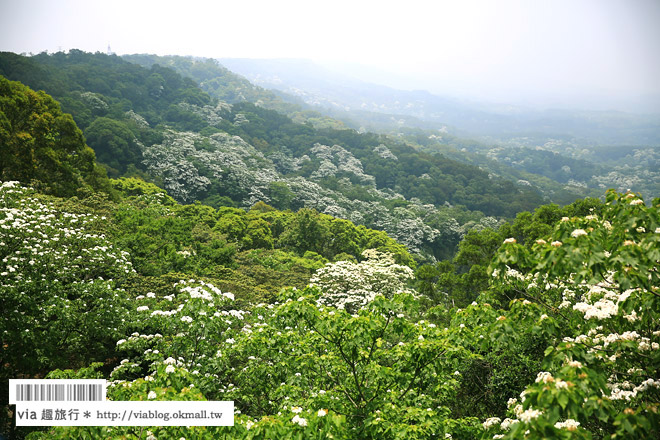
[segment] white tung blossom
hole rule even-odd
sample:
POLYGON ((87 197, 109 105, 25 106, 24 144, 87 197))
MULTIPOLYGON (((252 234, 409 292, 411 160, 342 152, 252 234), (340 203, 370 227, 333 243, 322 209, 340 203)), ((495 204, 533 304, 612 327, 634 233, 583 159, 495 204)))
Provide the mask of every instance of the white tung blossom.
POLYGON ((483 428, 487 430, 493 426, 498 425, 501 421, 501 419, 497 417, 490 417, 492 418, 488 418, 483 424, 483 428))
POLYGON ((529 423, 530 421, 539 417, 542 413, 542 411, 530 408, 524 411, 517 416, 519 420, 525 423, 529 423))
POLYGON ((573 431, 577 430, 577 429, 580 424, 580 423, 573 419, 567 419, 566 421, 560 422, 555 423, 554 427, 558 429, 565 429, 569 431, 573 431))
POLYGON ((587 234, 587 232, 583 229, 576 229, 572 231, 571 236, 575 238, 582 236, 586 236, 587 234))
POLYGON ((309 282, 318 286, 325 292, 318 302, 322 304, 329 305, 344 309, 352 312, 362 307, 371 301, 379 294, 389 297, 400 291, 407 291, 406 282, 414 277, 414 273, 411 268, 396 264, 392 255, 379 252, 375 250, 367 250, 362 253, 367 259, 360 263, 354 263, 350 261, 341 261, 334 263, 328 263, 325 267, 318 269, 309 282))

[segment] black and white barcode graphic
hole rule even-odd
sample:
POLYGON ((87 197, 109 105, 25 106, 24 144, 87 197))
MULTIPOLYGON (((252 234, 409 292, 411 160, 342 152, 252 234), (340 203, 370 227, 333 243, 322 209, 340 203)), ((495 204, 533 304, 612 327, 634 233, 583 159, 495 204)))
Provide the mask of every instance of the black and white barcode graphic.
POLYGON ((14 404, 18 402, 71 402, 94 401, 104 401, 106 397, 106 381, 101 379, 73 379, 69 380, 61 379, 37 379, 21 380, 17 379, 15 380, 10 380, 10 390, 9 403, 14 404))
POLYGON ((15 384, 15 391, 16 401, 65 401, 65 384, 15 384))

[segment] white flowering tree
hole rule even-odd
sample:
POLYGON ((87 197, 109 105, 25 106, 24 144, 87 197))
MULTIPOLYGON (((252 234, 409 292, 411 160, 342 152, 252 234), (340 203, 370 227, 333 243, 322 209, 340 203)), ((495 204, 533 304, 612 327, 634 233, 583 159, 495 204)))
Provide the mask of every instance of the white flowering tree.
POLYGON ((507 351, 531 337, 547 345, 538 370, 528 376, 530 384, 523 389, 508 390, 507 412, 485 420, 483 438, 657 438, 660 434, 660 315, 660 205, 647 206, 638 195, 631 193, 622 195, 610 191, 603 214, 561 219, 550 238, 538 240, 530 250, 507 238, 491 265, 495 294, 483 296, 481 301, 458 313, 453 324, 461 327, 463 342, 474 341, 480 349, 507 351), (497 311, 498 290, 518 297, 506 307, 497 311))
MULTIPOLYGON (((389 299, 379 296, 354 315, 340 309, 319 304, 320 290, 310 287, 303 290, 289 289, 282 292, 274 304, 258 304, 249 311, 232 309, 232 296, 203 281, 190 280, 177 283, 172 294, 163 296, 151 292, 134 300, 143 329, 117 341, 118 350, 125 355, 112 373, 108 396, 112 400, 227 400, 235 402, 234 427, 148 427, 154 438, 188 438, 211 439, 227 437, 240 439, 309 438, 355 439, 360 438, 400 439, 452 438, 450 432, 464 434, 455 438, 473 438, 478 431, 478 421, 473 418, 452 419, 446 405, 452 398, 458 377, 451 367, 452 360, 460 351, 446 339, 447 331, 428 321, 416 320, 418 304, 411 294, 400 293, 389 299)), ((60 427, 31 435, 30 439, 107 438, 143 438, 142 427, 60 427)), ((76 372, 55 372, 51 377, 85 377, 91 374, 89 368, 76 372)))
POLYGON ((374 249, 369 249, 362 252, 364 260, 358 263, 350 261, 339 261, 335 263, 329 263, 324 267, 317 270, 310 280, 311 283, 320 287, 324 293, 318 301, 323 304, 332 306, 352 312, 357 310, 372 301, 377 294, 390 298, 396 293, 403 292, 411 292, 407 284, 414 276, 413 270, 407 266, 396 264, 391 254, 380 252, 374 249))
POLYGON ((20 186, 15 182, 5 182, 0 184, 0 308, 3 312, 0 328, 3 349, 1 353, 3 369, 29 374, 58 365, 57 359, 64 361, 78 350, 89 354, 115 333, 126 313, 123 292, 116 290, 114 285, 134 272, 126 253, 116 248, 102 235, 94 232, 95 225, 104 220, 89 214, 77 214, 60 211, 47 201, 36 197, 31 190, 20 186))
POLYGON ((206 358, 225 342, 225 331, 241 321, 245 312, 232 309, 233 293, 223 292, 212 284, 199 280, 189 280, 176 282, 170 295, 159 296, 152 292, 135 297, 135 314, 138 318, 137 331, 117 341, 117 349, 128 357, 116 367, 110 377, 120 382, 138 378, 157 366, 168 362, 175 367, 169 367, 167 371, 178 366, 197 374, 206 358), (174 361, 164 362, 171 357, 174 361))
MULTIPOLYGON (((0 308, 2 315, 0 322, 0 391, 7 402, 8 379, 47 373, 51 369, 103 359, 112 353, 107 344, 123 333, 125 326, 130 319, 126 293, 116 286, 134 272, 127 254, 118 249, 97 230, 106 219, 89 214, 73 213, 58 209, 48 198, 36 196, 33 191, 20 186, 17 181, 0 183, 0 308)), ((4 425, 5 411, 0 417, 0 425, 4 425)))

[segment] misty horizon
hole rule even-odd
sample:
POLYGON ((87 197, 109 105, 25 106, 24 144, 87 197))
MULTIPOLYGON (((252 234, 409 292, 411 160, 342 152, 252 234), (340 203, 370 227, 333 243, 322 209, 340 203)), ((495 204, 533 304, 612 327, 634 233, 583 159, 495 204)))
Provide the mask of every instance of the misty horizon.
MULTIPOLYGON (((337 74, 338 78, 347 77, 357 81, 403 91, 423 91, 437 96, 477 105, 502 106, 513 106, 520 110, 544 111, 549 110, 597 111, 602 112, 622 112, 634 114, 660 114, 660 93, 635 96, 623 94, 608 95, 604 93, 581 91, 574 93, 544 93, 539 89, 521 90, 503 90, 493 89, 486 91, 471 88, 466 84, 454 83, 442 85, 434 84, 432 78, 422 79, 410 76, 397 75, 378 68, 357 64, 342 64, 317 61, 305 58, 259 58, 238 57, 234 58, 214 58, 223 66, 223 60, 242 60, 295 63, 300 62, 309 63, 337 74)), ((257 84, 268 88, 274 85, 266 83, 257 84)))
POLYGON ((160 55, 172 54, 211 58, 289 58, 306 59, 368 82, 405 90, 422 89, 435 94, 503 104, 606 110, 613 109, 639 113, 660 113, 660 2, 649 0, 631 2, 620 0, 555 1, 551 3, 508 0, 495 3, 481 0, 430 3, 413 0, 404 7, 387 3, 338 1, 331 5, 312 5, 301 0, 221 4, 209 4, 195 0, 182 4, 173 1, 157 2, 84 2, 77 0, 64 0, 60 2, 0 0, 0 50, 21 53, 78 49, 91 52, 106 52, 108 45, 118 54, 146 53, 160 55))

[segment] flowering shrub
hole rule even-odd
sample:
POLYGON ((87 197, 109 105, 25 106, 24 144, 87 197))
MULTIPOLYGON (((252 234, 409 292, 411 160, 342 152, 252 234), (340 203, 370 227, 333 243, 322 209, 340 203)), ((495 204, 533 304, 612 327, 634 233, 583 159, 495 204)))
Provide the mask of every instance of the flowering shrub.
POLYGON ((224 334, 226 329, 242 319, 244 312, 230 309, 228 305, 235 297, 230 293, 222 292, 212 284, 201 281, 190 280, 177 282, 174 286, 174 293, 160 297, 152 292, 137 296, 135 314, 138 316, 140 331, 117 341, 117 350, 128 355, 127 361, 119 364, 111 374, 111 378, 118 380, 130 379, 170 359, 169 364, 185 368, 192 371, 202 368, 201 363, 214 351, 218 344, 225 341, 224 334))
POLYGON ((3 371, 28 374, 46 367, 53 367, 78 352, 91 353, 116 332, 127 313, 124 292, 115 289, 115 284, 134 272, 126 253, 116 248, 102 235, 90 232, 94 223, 103 220, 88 214, 75 214, 57 211, 49 202, 35 197, 31 191, 13 182, 4 182, 0 187, 0 308, 5 312, 0 325, 3 349, 2 357, 3 371), (25 358, 24 353, 39 353, 34 357, 25 358))

